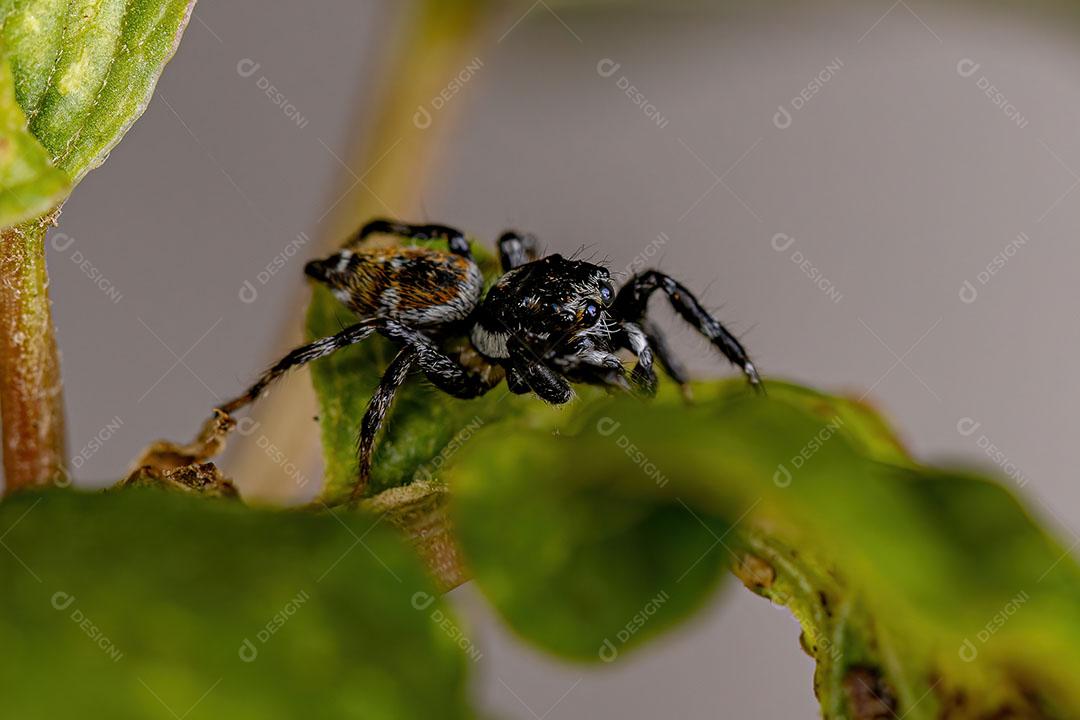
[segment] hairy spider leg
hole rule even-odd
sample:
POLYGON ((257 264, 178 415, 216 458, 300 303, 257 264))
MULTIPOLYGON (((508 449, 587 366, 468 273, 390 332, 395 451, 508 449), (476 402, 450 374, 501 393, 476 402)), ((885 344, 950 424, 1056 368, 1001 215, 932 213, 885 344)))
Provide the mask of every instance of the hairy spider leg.
POLYGON ((641 387, 628 381, 626 375, 620 366, 618 370, 602 365, 584 364, 577 366, 574 381, 591 385, 603 386, 610 391, 633 392, 641 387))
POLYGON ((523 375, 513 366, 511 365, 506 368, 506 380, 508 388, 513 394, 522 395, 529 393, 531 389, 523 375))
POLYGON ((377 320, 363 320, 331 336, 326 337, 294 349, 263 373, 257 381, 241 395, 220 406, 219 409, 227 414, 231 414, 257 400, 266 387, 293 369, 330 354, 338 350, 360 342, 369 337, 376 330, 377 320))
MULTIPOLYGON (((559 370, 559 374, 569 377, 572 381, 605 386, 611 389, 629 391, 633 389, 626 378, 622 361, 606 347, 597 347, 591 337, 570 343, 564 350, 565 354, 561 356, 553 356, 551 360, 559 370)), ((646 364, 651 365, 647 349, 641 358, 646 364)))
POLYGON ((539 255, 537 238, 531 234, 523 234, 510 230, 503 233, 497 243, 500 259, 501 268, 505 272, 538 259, 539 255))
POLYGON ((631 380, 638 391, 649 397, 655 396, 658 380, 653 365, 653 350, 648 336, 639 323, 624 319, 620 324, 621 332, 616 335, 616 342, 632 351, 637 358, 637 362, 631 373, 631 380))
POLYGON ((369 403, 362 421, 358 442, 359 480, 353 491, 354 499, 362 494, 369 481, 374 442, 397 391, 404 382, 414 365, 418 365, 438 388, 456 397, 467 399, 482 395, 497 385, 498 377, 491 382, 469 372, 444 353, 424 334, 393 321, 366 320, 351 326, 336 334, 294 349, 271 367, 243 394, 220 406, 222 413, 231 414, 257 400, 266 387, 293 369, 366 339, 376 332, 405 345, 387 368, 369 403))
POLYGON ((662 290, 677 313, 711 342, 733 364, 741 369, 752 386, 759 391, 763 390, 759 374, 742 345, 720 322, 711 316, 689 290, 669 276, 655 270, 646 270, 636 275, 619 291, 614 304, 616 315, 625 321, 640 322, 645 318, 649 297, 657 290, 662 290))
POLYGON ((351 500, 355 501, 362 496, 370 480, 374 444, 379 431, 390 408, 397 391, 406 380, 417 359, 417 353, 414 348, 407 346, 400 350, 385 371, 375 392, 369 402, 362 420, 358 441, 358 478, 352 490, 351 500))
MULTIPOLYGON (((570 385, 554 371, 536 359, 532 352, 515 339, 511 339, 508 344, 509 356, 507 360, 509 367, 508 380, 512 373, 516 383, 525 385, 546 402, 557 405, 569 402, 574 395, 570 385)), ((517 391, 511 386, 512 391, 517 391)))
POLYGON ((477 373, 470 371, 441 350, 431 338, 419 331, 394 321, 388 321, 380 329, 380 333, 411 348, 416 352, 419 365, 426 376, 437 388, 458 399, 471 399, 485 394, 496 386, 501 378, 497 376, 487 379, 477 373))
POLYGON ((358 440, 358 479, 351 493, 352 501, 362 497, 370 481, 374 445, 377 436, 387 416, 397 391, 403 384, 412 368, 417 365, 437 388, 457 398, 468 399, 483 395, 498 384, 499 378, 495 377, 493 382, 469 371, 440 350, 436 344, 424 333, 394 321, 387 321, 379 325, 379 333, 403 346, 385 372, 365 411, 358 440))
POLYGON ((657 325, 651 321, 645 320, 641 325, 643 331, 656 359, 668 376, 678 384, 683 395, 687 400, 691 400, 691 390, 689 373, 678 357, 673 354, 665 336, 657 325))
POLYGON ((409 224, 381 218, 370 221, 364 225, 356 236, 346 243, 345 247, 352 247, 373 234, 383 233, 414 240, 422 240, 442 238, 446 240, 450 251, 455 254, 471 259, 472 257, 468 242, 460 230, 448 226, 435 224, 409 224))
POLYGON ((571 387, 561 376, 561 372, 575 371, 575 381, 616 387, 625 390, 630 389, 621 372, 621 364, 615 368, 609 363, 598 364, 586 361, 560 364, 560 372, 552 370, 531 350, 511 339, 507 345, 509 356, 503 360, 508 388, 514 394, 522 395, 532 392, 548 403, 561 404, 569 401, 573 395, 571 387))

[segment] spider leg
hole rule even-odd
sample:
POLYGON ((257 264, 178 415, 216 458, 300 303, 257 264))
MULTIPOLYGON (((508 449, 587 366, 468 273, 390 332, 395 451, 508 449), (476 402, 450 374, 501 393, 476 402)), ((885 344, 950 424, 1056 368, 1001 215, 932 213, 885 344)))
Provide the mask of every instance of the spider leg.
POLYGON ((220 410, 227 414, 231 414, 257 400, 266 387, 294 368, 299 367, 348 346, 361 342, 375 331, 376 320, 365 320, 346 328, 335 335, 323 338, 294 349, 263 373, 257 381, 242 394, 220 406, 220 410))
POLYGON ((506 367, 506 379, 507 385, 511 392, 518 395, 528 394, 531 390, 523 375, 513 366, 506 367))
POLYGON ((504 272, 537 259, 539 255, 537 238, 531 234, 521 234, 515 231, 506 231, 499 239, 497 244, 500 258, 501 267, 504 272))
POLYGON ((763 389, 759 375, 745 350, 735 337, 717 320, 711 316, 689 290, 669 276, 655 270, 647 270, 636 275, 619 291, 614 304, 616 315, 625 321, 639 322, 645 318, 649 297, 657 290, 662 290, 675 310, 682 318, 693 326, 724 354, 727 359, 742 370, 752 386, 759 390, 763 389))
POLYGON ((472 257, 468 242, 461 231, 451 227, 437 224, 410 224, 382 218, 372 220, 365 224, 355 236, 346 243, 345 247, 352 247, 373 234, 384 233, 408 239, 419 240, 442 238, 446 240, 452 253, 471 259, 472 257))
POLYGON ((631 379, 637 389, 643 394, 650 397, 655 395, 657 387, 657 378, 653 365, 653 353, 651 344, 647 335, 637 323, 624 320, 621 324, 621 331, 616 338, 620 345, 629 349, 637 356, 637 362, 631 373, 631 379))
POLYGON ((575 372, 575 381, 602 386, 610 391, 629 392, 634 392, 636 385, 632 385, 627 379, 625 373, 621 368, 617 370, 605 366, 591 365, 580 365, 575 372))
POLYGON ((353 501, 362 496, 370 480, 374 446, 377 436, 397 392, 413 368, 418 366, 435 386, 454 397, 468 399, 483 395, 497 384, 499 377, 494 378, 494 382, 487 381, 478 374, 470 372, 445 353, 425 334, 395 321, 385 321, 378 331, 391 340, 402 343, 402 348, 388 367, 369 403, 362 421, 358 444, 358 480, 352 491, 353 501))
POLYGON ((623 321, 623 333, 618 336, 619 344, 634 352, 638 357, 638 362, 630 378, 646 393, 650 395, 655 394, 657 378, 652 366, 654 358, 668 376, 672 378, 680 387, 681 392, 687 401, 692 399, 689 375, 682 363, 673 354, 663 334, 655 324, 646 320, 640 324, 623 321))
POLYGON ((351 492, 351 500, 355 501, 363 495, 370 481, 374 443, 389 410, 397 391, 404 382, 415 363, 417 354, 414 348, 407 346, 400 350, 385 371, 375 392, 370 400, 362 420, 358 443, 358 479, 351 492))
POLYGON ((463 399, 470 399, 483 395, 494 387, 500 378, 487 380, 478 373, 471 372, 440 349, 432 339, 423 333, 395 321, 387 321, 379 331, 390 339, 403 343, 415 352, 418 364, 429 380, 439 389, 456 398, 463 399))
POLYGON ((654 323, 646 321, 641 325, 655 357, 665 372, 688 393, 690 380, 688 372, 683 364, 672 352, 664 335, 654 323))
POLYGON ((557 405, 567 403, 573 396, 573 392, 568 383, 546 366, 534 360, 520 356, 510 358, 510 362, 520 377, 537 396, 548 403, 557 405))
POLYGON ((454 397, 468 399, 482 395, 494 387, 500 378, 495 377, 493 382, 469 371, 440 349, 432 339, 423 333, 395 321, 386 321, 379 326, 379 333, 403 346, 385 372, 369 404, 362 420, 358 444, 358 480, 352 491, 353 501, 362 496, 369 482, 375 441, 396 394, 412 369, 418 366, 435 386, 454 397))
POLYGON ((544 364, 529 350, 513 339, 508 345, 509 357, 506 361, 508 365, 508 376, 512 373, 539 397, 548 403, 557 405, 567 403, 573 396, 573 392, 569 384, 560 375, 544 364))
POLYGON ((625 370, 619 357, 605 348, 598 347, 588 339, 569 345, 569 352, 551 357, 550 361, 556 365, 560 374, 571 379, 572 381, 604 386, 614 390, 627 391, 633 390, 625 375, 625 370))

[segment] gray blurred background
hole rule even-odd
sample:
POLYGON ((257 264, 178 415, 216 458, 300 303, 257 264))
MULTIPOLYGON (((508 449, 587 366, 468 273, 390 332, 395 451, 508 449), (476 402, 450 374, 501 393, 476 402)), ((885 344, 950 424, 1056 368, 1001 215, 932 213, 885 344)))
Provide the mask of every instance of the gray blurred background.
MULTIPOLYGON (((1080 489, 1073 478, 1080 386, 1073 380, 1080 343, 1077 227, 1080 222, 1080 56, 1076 18, 1055 4, 929 4, 920 2, 679 4, 663 8, 605 4, 578 9, 539 2, 511 7, 495 22, 467 82, 431 120, 449 134, 432 181, 404 211, 409 217, 459 225, 487 242, 508 225, 537 232, 553 251, 595 253, 620 270, 643 258, 686 281, 742 336, 766 374, 865 396, 892 418, 917 456, 935 461, 975 463, 999 473, 1072 545, 1080 524, 1080 489)), ((218 397, 232 396, 283 350, 285 323, 297 328, 304 298, 301 263, 328 241, 330 219, 364 193, 364 168, 351 168, 376 89, 384 39, 403 19, 398 3, 327 0, 310 3, 202 2, 148 110, 103 168, 90 174, 66 205, 48 255, 77 478, 88 485, 114 481, 149 439, 189 437, 218 397), (259 276, 301 233, 311 239, 275 273, 259 276), (239 299, 245 280, 258 289, 255 303, 239 299)), ((647 717, 814 718, 810 661, 797 646, 798 628, 786 613, 732 586, 703 614, 671 636, 611 668, 562 665, 518 644, 469 586, 452 593, 484 655, 476 673, 476 693, 493 713, 514 718, 647 717)), ((679 348, 702 376, 730 371, 689 333, 678 327, 679 348)), ((405 152, 424 130, 406 125, 397 144, 375 152, 405 152)), ((291 490, 252 484, 252 496, 279 500, 291 490)), ((296 472, 317 479, 317 459, 295 458, 296 472)), ((310 411, 289 419, 297 429, 312 426, 310 411)), ((448 84, 463 68, 445 68, 448 84)))

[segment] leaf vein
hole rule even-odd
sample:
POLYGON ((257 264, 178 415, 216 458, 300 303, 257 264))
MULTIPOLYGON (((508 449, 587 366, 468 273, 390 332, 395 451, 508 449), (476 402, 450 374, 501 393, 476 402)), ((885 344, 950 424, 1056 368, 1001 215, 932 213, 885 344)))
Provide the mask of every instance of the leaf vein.
MULTIPOLYGON (((102 94, 112 78, 119 58, 121 47, 125 42, 126 35, 125 30, 132 9, 139 0, 130 0, 125 3, 125 8, 121 23, 121 29, 116 42, 116 47, 113 53, 101 84, 83 116, 83 121, 67 143, 63 153, 57 160, 58 165, 66 163, 90 123, 90 119, 98 105, 102 94)), ((146 43, 165 23, 168 17, 169 3, 161 3, 159 16, 146 33, 139 38, 130 48, 131 54, 141 54, 146 43)))
POLYGON ((31 126, 45 104, 48 94, 55 80, 61 59, 64 52, 65 41, 67 37, 68 30, 71 24, 71 17, 73 10, 70 2, 64 16, 64 20, 56 55, 45 86, 33 110, 27 115, 28 127, 31 126))

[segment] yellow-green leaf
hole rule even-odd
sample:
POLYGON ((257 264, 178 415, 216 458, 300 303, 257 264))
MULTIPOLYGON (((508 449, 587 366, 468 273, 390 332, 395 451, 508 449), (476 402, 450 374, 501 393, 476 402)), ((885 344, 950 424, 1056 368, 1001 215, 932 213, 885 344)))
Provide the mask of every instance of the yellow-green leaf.
MULTIPOLYGON (((100 164, 146 107, 164 65, 173 56, 194 4, 194 0, 0 0, 0 52, 13 73, 15 97, 39 146, 19 146, 19 151, 27 155, 18 162, 40 162, 42 147, 53 166, 64 174, 70 187, 77 183, 87 172, 100 164)), ((42 206, 27 195, 27 203, 12 205, 0 219, 4 227, 31 216, 30 208, 42 206)), ((0 196, 18 196, 17 177, 0 176, 0 196)), ((55 191, 49 195, 53 203, 63 199, 63 194, 55 191)))
POLYGON ((70 180, 65 173, 52 165, 48 153, 28 130, 25 115, 15 99, 14 82, 8 64, 0 60, 0 227, 8 227, 44 214, 64 197, 70 189, 70 180))

